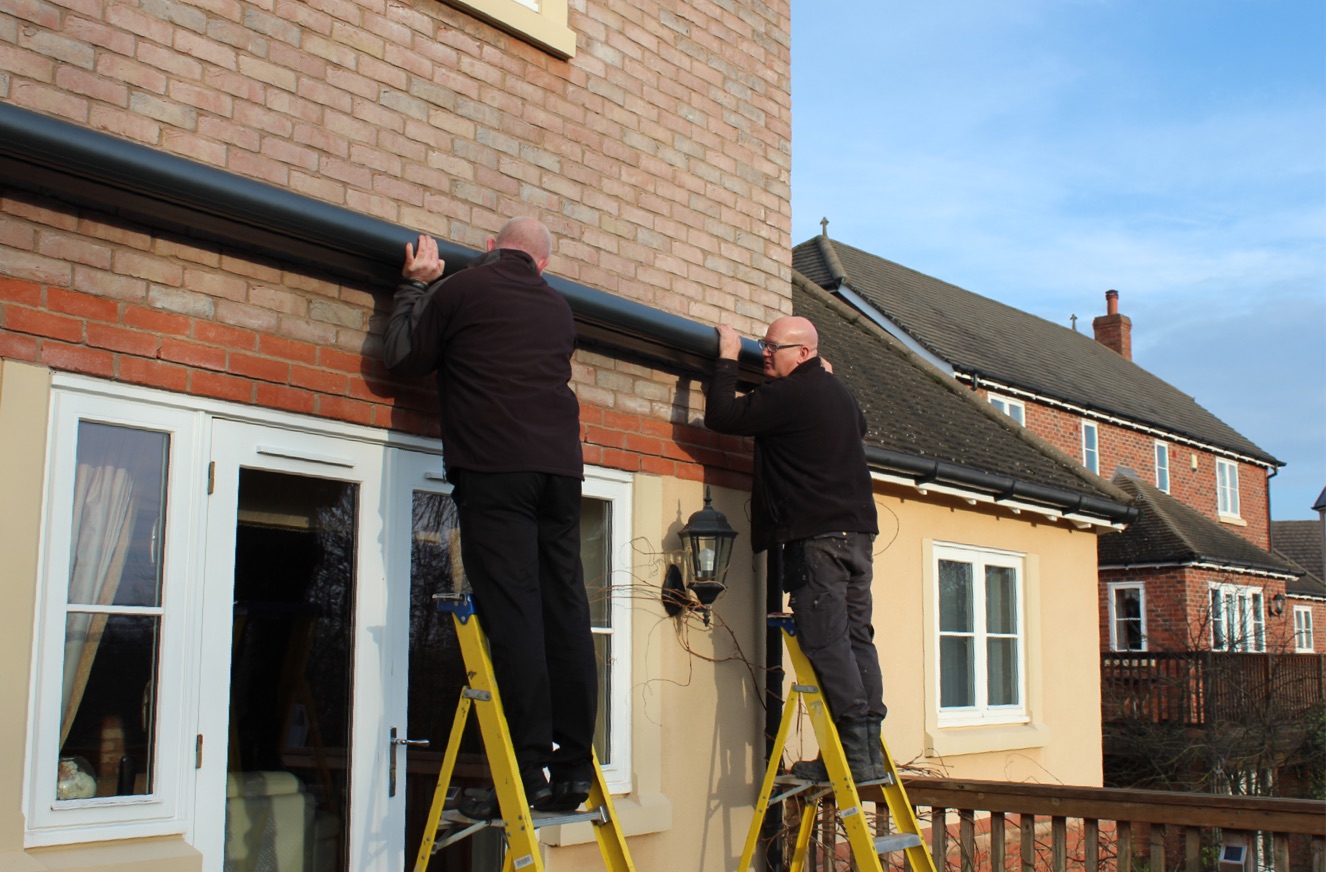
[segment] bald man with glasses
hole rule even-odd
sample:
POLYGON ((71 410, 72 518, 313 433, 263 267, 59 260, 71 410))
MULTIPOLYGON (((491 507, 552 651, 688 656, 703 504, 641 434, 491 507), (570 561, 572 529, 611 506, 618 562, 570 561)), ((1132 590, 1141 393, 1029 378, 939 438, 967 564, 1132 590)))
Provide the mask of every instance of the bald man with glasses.
MULTIPOLYGON (((741 337, 727 325, 718 326, 719 347, 714 374, 706 394, 705 425, 716 432, 755 437, 754 478, 752 493, 752 544, 756 554, 774 546, 783 548, 783 586, 796 619, 799 640, 818 677, 841 738, 853 776, 858 783, 885 777, 880 738, 880 724, 886 713, 878 655, 873 642, 871 581, 873 576, 872 543, 878 531, 873 489, 864 453, 865 419, 856 401, 818 353, 818 332, 808 319, 789 315, 771 323, 759 344, 767 381, 744 396, 736 396, 741 337)), ((822 759, 794 764, 792 774, 816 781, 829 780, 822 759)))

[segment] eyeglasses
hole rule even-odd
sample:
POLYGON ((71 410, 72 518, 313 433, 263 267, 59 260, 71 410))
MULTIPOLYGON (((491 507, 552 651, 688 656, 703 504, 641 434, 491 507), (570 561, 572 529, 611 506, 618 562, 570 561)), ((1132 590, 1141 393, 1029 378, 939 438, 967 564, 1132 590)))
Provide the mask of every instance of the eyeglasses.
POLYGON ((758 346, 762 352, 776 353, 777 351, 788 348, 805 347, 804 343, 788 343, 784 344, 772 343, 762 339, 757 341, 758 346))

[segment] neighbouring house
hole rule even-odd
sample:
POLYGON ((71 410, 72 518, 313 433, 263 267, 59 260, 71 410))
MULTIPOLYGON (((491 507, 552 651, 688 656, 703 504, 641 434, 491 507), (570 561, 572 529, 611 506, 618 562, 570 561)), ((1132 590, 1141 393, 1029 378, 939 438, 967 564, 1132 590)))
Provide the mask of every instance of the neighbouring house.
POLYGON ((1295 620, 1312 620, 1300 601, 1298 611, 1284 604, 1300 590, 1287 563, 1272 553, 1268 479, 1282 464, 1187 396, 1131 361, 1131 320, 1119 312, 1117 291, 1106 293, 1107 313, 1094 319, 1091 337, 829 238, 826 232, 795 247, 792 266, 814 283, 854 306, 943 374, 1098 475, 1116 480, 1129 493, 1142 495, 1140 522, 1100 541, 1100 647, 1108 664, 1110 651, 1180 652, 1192 649, 1274 653, 1293 644, 1295 620), (1114 559, 1127 554, 1126 571, 1114 559), (1132 557, 1153 554, 1152 563, 1132 557))
MULTIPOLYGON (((452 569, 450 508, 429 384, 391 379, 379 363, 380 333, 405 243, 429 231, 456 270, 510 214, 539 215, 556 237, 551 280, 572 304, 580 334, 572 384, 581 402, 586 469, 582 552, 593 597, 604 693, 598 748, 638 868, 729 869, 741 851, 765 759, 765 665, 777 675, 779 651, 767 646, 765 565, 739 546, 709 629, 692 610, 669 619, 660 597, 665 572, 684 558, 679 532, 706 495, 745 534, 750 445, 702 430, 702 385, 720 319, 751 335, 794 308, 822 322, 828 353, 864 400, 881 517, 876 614, 893 712, 885 729, 899 758, 955 776, 1100 784, 1093 637, 1095 537, 1136 517, 1123 494, 917 365, 871 325, 792 274, 789 232, 789 3, 667 4, 372 3, 368 0, 202 3, 168 0, 133 6, 23 4, 0 11, 0 475, 8 600, 0 626, 9 697, 0 732, 14 752, 0 764, 0 866, 7 868, 400 870, 415 853, 460 682, 452 638, 431 600, 452 569)), ((546 867, 577 870, 598 862, 588 824, 544 830, 546 867)), ((467 840, 434 860, 441 869, 489 868, 491 846, 467 840)))
POLYGON ((1326 560, 1322 557, 1326 551, 1326 489, 1312 507, 1319 513, 1319 520, 1271 521, 1272 552, 1292 566, 1297 578, 1287 583, 1288 605, 1292 618, 1294 652, 1302 653, 1326 653, 1326 603, 1326 560))

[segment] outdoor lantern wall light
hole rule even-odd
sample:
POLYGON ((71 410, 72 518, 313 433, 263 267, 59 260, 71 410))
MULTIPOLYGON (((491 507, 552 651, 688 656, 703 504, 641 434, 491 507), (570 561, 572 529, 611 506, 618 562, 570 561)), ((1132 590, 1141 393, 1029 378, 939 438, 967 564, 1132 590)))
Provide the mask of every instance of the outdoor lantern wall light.
POLYGON ((1271 599, 1271 614, 1278 617, 1284 614, 1287 599, 1284 593, 1281 592, 1274 595, 1271 599))
POLYGON ((683 581, 681 568, 676 564, 668 565, 662 591, 662 601, 669 616, 675 617, 688 608, 699 608, 702 612, 705 625, 709 625, 711 605, 725 589, 725 575, 730 563, 733 543, 738 534, 731 527, 722 513, 712 508, 710 488, 706 486, 703 508, 692 515, 680 533, 683 545, 689 557, 687 563, 691 580, 687 585, 683 581))

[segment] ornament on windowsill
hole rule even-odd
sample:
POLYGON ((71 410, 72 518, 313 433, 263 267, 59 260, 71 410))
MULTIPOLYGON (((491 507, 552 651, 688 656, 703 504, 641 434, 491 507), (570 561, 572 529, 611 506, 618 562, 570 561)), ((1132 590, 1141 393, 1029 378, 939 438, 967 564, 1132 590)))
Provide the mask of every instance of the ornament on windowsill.
POLYGON ((85 760, 78 757, 64 757, 59 760, 57 784, 57 800, 67 800, 91 798, 97 796, 97 784, 85 760))

